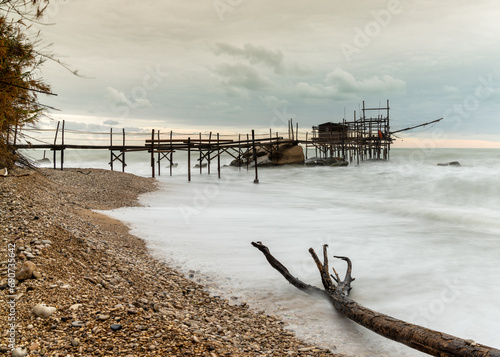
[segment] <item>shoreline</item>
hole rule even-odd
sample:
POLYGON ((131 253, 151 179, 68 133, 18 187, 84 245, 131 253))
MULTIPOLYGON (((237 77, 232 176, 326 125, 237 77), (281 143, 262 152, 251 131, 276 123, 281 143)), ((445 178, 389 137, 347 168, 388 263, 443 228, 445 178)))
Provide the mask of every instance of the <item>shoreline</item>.
MULTIPOLYGON (((205 287, 188 279, 153 256, 142 239, 129 234, 127 227, 123 223, 91 210, 106 210, 127 206, 139 206, 138 195, 158 189, 155 180, 124 173, 98 169, 67 169, 60 171, 49 169, 34 171, 17 169, 9 176, 0 178, 0 230, 6 233, 0 254, 1 272, 0 316, 8 316, 11 309, 7 302, 15 301, 14 315, 16 348, 27 348, 27 355, 58 356, 108 356, 112 355, 135 356, 341 356, 298 340, 293 333, 285 330, 280 319, 252 310, 245 302, 237 306, 225 299, 210 296, 205 287), (12 294, 7 279, 9 250, 15 244, 14 257, 17 269, 27 260, 36 264, 36 277, 16 283, 12 294), (48 318, 33 316, 32 308, 41 302, 56 309, 48 318)), ((0 337, 0 356, 9 354, 9 320, 2 318, 0 337)))

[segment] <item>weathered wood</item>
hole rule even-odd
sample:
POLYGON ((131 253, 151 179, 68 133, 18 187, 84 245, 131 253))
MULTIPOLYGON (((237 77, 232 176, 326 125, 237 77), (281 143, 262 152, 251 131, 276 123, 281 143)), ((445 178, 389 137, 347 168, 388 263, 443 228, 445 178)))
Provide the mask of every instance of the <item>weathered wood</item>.
MULTIPOLYGON (((110 150, 110 163, 109 161, 111 171, 113 171, 114 167, 113 165, 114 161, 114 155, 112 150, 110 150)), ((110 128, 110 147, 113 147, 113 130, 114 129, 110 128)))
POLYGON ((126 145, 126 141, 125 128, 122 128, 122 148, 121 153, 122 161, 122 172, 125 172, 125 167, 127 166, 125 162, 126 145))
MULTIPOLYGON (((170 166, 170 176, 172 176, 173 172, 172 173, 173 165, 173 151, 170 151, 170 160, 169 158, 170 166)), ((173 131, 171 129, 170 134, 170 143, 172 144, 173 131)))
POLYGON ((189 136, 188 141, 188 182, 192 181, 191 180, 191 139, 189 136))
POLYGON ((258 174, 257 154, 255 143, 255 133, 253 129, 252 131, 252 145, 253 157, 255 169, 255 176, 254 183, 259 183, 258 174))
POLYGON ((64 163, 64 143, 65 125, 65 120, 63 120, 62 123, 61 140, 61 158, 60 156, 61 161, 60 166, 60 170, 63 171, 64 163))
POLYGON ((334 276, 330 275, 327 254, 327 245, 323 245, 323 264, 319 259, 313 249, 308 249, 319 270, 325 290, 309 285, 292 276, 286 267, 273 257, 268 248, 260 242, 252 242, 252 245, 262 252, 271 266, 279 272, 286 280, 299 289, 309 294, 317 293, 326 296, 337 310, 353 321, 382 336, 401 343, 425 353, 435 356, 446 357, 456 356, 471 357, 500 357, 500 350, 479 344, 471 340, 467 340, 400 320, 364 307, 348 297, 353 279, 351 275, 352 271, 352 263, 348 257, 335 257, 347 261, 348 267, 344 280, 340 279, 337 273, 333 268, 334 276))
MULTIPOLYGON (((155 169, 154 154, 155 150, 154 149, 154 143, 151 148, 151 155, 150 162, 151 160, 152 177, 155 178, 155 169)), ((154 142, 155 136, 155 129, 152 129, 151 139, 153 143, 154 142)))

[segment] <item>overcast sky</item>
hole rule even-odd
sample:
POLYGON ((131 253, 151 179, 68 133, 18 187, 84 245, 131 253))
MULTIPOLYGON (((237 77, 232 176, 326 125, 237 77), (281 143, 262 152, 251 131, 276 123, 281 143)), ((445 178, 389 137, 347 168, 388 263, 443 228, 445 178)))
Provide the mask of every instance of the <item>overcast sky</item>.
POLYGON ((416 131, 411 136, 500 141, 500 100, 500 2, 491 0, 398 1, 360 0, 356 1, 322 0, 306 1, 222 0, 73 0, 52 2, 43 20, 53 25, 41 26, 44 43, 53 43, 51 50, 72 68, 77 69, 85 78, 76 77, 56 64, 46 63, 42 74, 58 97, 43 98, 43 102, 61 109, 52 117, 65 119, 76 128, 119 128, 216 130, 226 128, 236 131, 252 128, 286 127, 286 120, 291 117, 305 130, 319 123, 352 118, 364 99, 368 107, 384 106, 390 100, 392 130, 444 117, 443 121, 432 128, 416 131))

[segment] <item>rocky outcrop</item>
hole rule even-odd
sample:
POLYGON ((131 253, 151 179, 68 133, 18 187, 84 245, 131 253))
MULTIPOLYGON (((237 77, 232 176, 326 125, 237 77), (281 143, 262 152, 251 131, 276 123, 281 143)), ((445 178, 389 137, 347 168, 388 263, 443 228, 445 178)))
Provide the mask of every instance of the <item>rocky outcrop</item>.
MULTIPOLYGON (((292 164, 303 164, 305 160, 304 152, 302 147, 298 145, 288 144, 284 144, 279 146, 278 150, 274 149, 270 151, 263 148, 257 148, 257 166, 272 166, 292 164)), ((255 165, 252 151, 251 150, 242 156, 240 160, 236 159, 231 162, 230 166, 244 166, 248 165, 251 166, 255 165)))
POLYGON ((342 158, 341 157, 325 158, 321 158, 315 157, 305 161, 305 165, 310 166, 347 166, 350 164, 342 158))
POLYGON ((441 166, 454 166, 458 167, 462 165, 457 161, 451 161, 453 162, 443 163, 439 163, 436 165, 441 166))
POLYGON ((293 145, 295 146, 286 147, 278 153, 278 158, 276 162, 278 165, 293 164, 303 164, 305 160, 303 149, 300 145, 293 145))

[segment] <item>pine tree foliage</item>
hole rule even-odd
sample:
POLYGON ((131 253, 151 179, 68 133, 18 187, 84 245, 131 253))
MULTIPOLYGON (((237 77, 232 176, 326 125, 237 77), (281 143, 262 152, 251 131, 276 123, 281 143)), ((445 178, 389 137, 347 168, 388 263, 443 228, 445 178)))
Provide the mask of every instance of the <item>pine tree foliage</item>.
POLYGON ((44 114, 46 107, 39 102, 39 94, 50 94, 50 86, 45 83, 41 77, 40 68, 47 56, 37 51, 36 47, 39 42, 39 35, 31 37, 27 35, 28 30, 31 23, 42 16, 44 10, 48 4, 48 0, 0 0, 0 167, 12 167, 19 157, 12 146, 20 129, 29 124, 36 123, 44 114))

